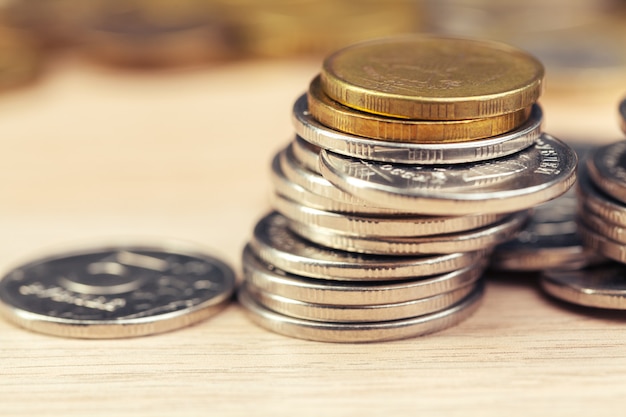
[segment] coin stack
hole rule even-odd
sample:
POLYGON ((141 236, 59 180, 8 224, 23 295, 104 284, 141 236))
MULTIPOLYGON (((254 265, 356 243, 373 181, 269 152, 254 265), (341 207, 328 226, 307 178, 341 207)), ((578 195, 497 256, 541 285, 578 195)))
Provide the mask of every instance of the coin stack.
MULTIPOLYGON (((553 296, 575 304, 599 308, 626 309, 626 281, 623 277, 626 271, 626 218, 626 140, 595 148, 581 165, 577 190, 579 199, 578 210, 578 227, 584 244, 609 260, 605 262, 591 265, 585 268, 562 268, 543 272, 541 280, 542 288, 553 296)), ((626 134, 626 99, 620 105, 622 128, 626 134)))
MULTIPOLYGON (((533 209, 529 220, 515 238, 496 247, 491 256, 490 268, 497 271, 526 272, 550 270, 563 267, 568 269, 581 268, 587 265, 600 262, 603 258, 590 248, 584 245, 579 233, 577 223, 577 213, 578 201, 575 187, 572 187, 564 194, 533 209)), ((575 151, 579 160, 584 160, 592 149, 591 144, 573 143, 572 147, 575 151)))
POLYGON ((325 60, 321 74, 312 81, 306 94, 297 100, 292 113, 297 138, 273 158, 274 210, 257 224, 252 239, 243 252, 244 283, 238 297, 255 322, 278 333, 312 340, 350 342, 390 340, 434 332, 460 322, 475 310, 483 294, 481 277, 492 247, 511 238, 523 226, 529 208, 565 193, 575 179, 576 156, 568 146, 540 131, 542 115, 536 101, 541 91, 543 67, 535 58, 502 44, 449 38, 413 36, 364 42, 336 52, 325 60))

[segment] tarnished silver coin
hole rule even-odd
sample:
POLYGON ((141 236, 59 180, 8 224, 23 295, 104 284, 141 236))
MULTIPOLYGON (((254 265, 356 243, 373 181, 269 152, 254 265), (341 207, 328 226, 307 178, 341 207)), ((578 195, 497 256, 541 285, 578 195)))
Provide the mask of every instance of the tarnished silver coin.
POLYGON ((445 310, 412 318, 399 320, 359 323, 333 323, 299 319, 274 312, 264 307, 253 298, 244 288, 238 292, 238 300, 246 310, 251 320, 260 326, 277 333, 291 337, 324 342, 350 343, 365 342, 377 342, 402 339, 420 336, 440 331, 458 324, 469 317, 479 306, 483 293, 483 286, 478 286, 470 295, 458 303, 445 310))
POLYGON ((620 121, 621 121, 620 125, 622 129, 622 132, 626 133, 626 98, 624 99, 623 99, 619 105, 619 109, 620 121))
POLYGON ((161 245, 114 245, 63 253, 35 260, 13 269, 0 282, 0 310, 8 320, 30 330, 59 336, 83 338, 112 338, 138 336, 168 331, 195 323, 217 312, 230 299, 235 287, 234 271, 224 262, 207 254, 176 244, 161 245))
POLYGON ((418 237, 386 237, 362 236, 342 234, 330 230, 292 221, 289 224, 289 228, 306 239, 323 246, 360 253, 397 256, 395 255, 405 256, 427 254, 438 254, 487 250, 512 238, 523 226, 528 217, 528 212, 519 212, 508 216, 494 224, 473 230, 456 233, 418 237))
POLYGON ((308 320, 327 322, 356 323, 398 320, 430 314, 450 308, 470 294, 477 284, 463 287, 450 292, 439 294, 431 297, 390 304, 360 305, 334 305, 305 302, 284 297, 264 291, 245 282, 246 291, 260 304, 274 312, 292 317, 308 320))
POLYGON ((309 113, 306 94, 296 100, 292 114, 292 121, 297 134, 312 144, 339 154, 375 161, 412 164, 451 164, 482 161, 509 155, 526 148, 534 143, 539 138, 542 119, 542 112, 540 107, 535 104, 528 121, 512 132, 484 139, 454 143, 421 143, 399 142, 376 140, 337 131, 329 128, 320 123, 309 113))
POLYGON ((301 276, 334 280, 366 281, 401 280, 445 273, 466 267, 481 261, 486 256, 485 252, 480 251, 430 256, 384 256, 362 255, 342 250, 336 250, 314 244, 294 234, 288 227, 289 220, 274 211, 261 219, 255 227, 252 239, 249 244, 256 256, 264 262, 284 271, 301 276))
POLYGON ((626 140, 598 147, 585 162, 590 176, 594 184, 612 197, 626 204, 626 140))
POLYGON ((359 198, 382 206, 399 210, 419 210, 422 214, 439 215, 458 215, 474 213, 503 213, 524 210, 557 197, 567 191, 575 181, 577 160, 576 154, 568 145, 543 133, 534 145, 515 154, 497 159, 469 164, 445 165, 405 165, 364 160, 349 157, 322 150, 320 154, 320 171, 328 181, 345 192, 359 198))
POLYGON ((334 233, 378 237, 412 237, 444 234, 470 230, 486 226, 502 219, 507 215, 501 214, 477 214, 461 216, 420 216, 414 215, 410 216, 404 215, 376 216, 354 215, 331 212, 305 206, 276 194, 272 200, 273 208, 292 221, 326 229, 334 233))
POLYGON ((319 169, 319 153, 321 148, 306 141, 297 135, 292 143, 292 149, 295 159, 305 168, 321 176, 319 169))
POLYGON ((480 261, 472 265, 442 274, 399 281, 342 281, 307 278, 285 272, 275 267, 261 262, 248 245, 244 250, 242 257, 243 271, 246 282, 264 291, 287 298, 315 304, 356 305, 390 304, 406 302, 412 300, 431 297, 439 294, 456 290, 476 282, 482 275, 486 265, 486 261, 480 261))
POLYGON ((580 305, 598 308, 626 310, 626 266, 616 262, 608 262, 598 265, 591 266, 578 270, 553 270, 545 271, 541 277, 541 285, 544 290, 555 297, 568 302, 580 305))
POLYGON ((579 177, 577 183, 577 189, 581 215, 583 217, 587 211, 595 214, 608 222, 624 227, 626 227, 626 206, 617 200, 597 188, 590 177, 584 164, 579 171, 579 177))
POLYGON ((280 162, 280 154, 276 154, 272 160, 271 169, 271 180, 275 193, 310 207, 332 212, 371 215, 388 215, 397 214, 396 210, 349 203, 338 201, 328 197, 314 193, 291 181, 285 176, 282 170, 280 162))

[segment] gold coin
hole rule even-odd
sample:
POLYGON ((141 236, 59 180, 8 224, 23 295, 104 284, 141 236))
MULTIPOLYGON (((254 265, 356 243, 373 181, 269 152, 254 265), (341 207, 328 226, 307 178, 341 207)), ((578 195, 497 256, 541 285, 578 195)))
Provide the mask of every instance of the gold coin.
POLYGON ((330 99, 323 91, 319 75, 311 83, 307 94, 309 111, 314 118, 327 127, 343 132, 374 139, 402 142, 422 143, 429 142, 458 142, 475 140, 499 135, 515 129, 520 126, 529 118, 532 107, 527 107, 510 113, 482 118, 450 121, 437 121, 391 118, 368 113, 353 109, 330 99))
POLYGON ((321 74, 321 82, 324 92, 332 99, 355 109, 387 116, 412 119, 437 120, 458 120, 488 117, 512 112, 528 107, 536 101, 541 94, 544 69, 541 63, 531 55, 504 44, 466 39, 415 35, 376 40, 357 44, 338 51, 325 59, 321 74))

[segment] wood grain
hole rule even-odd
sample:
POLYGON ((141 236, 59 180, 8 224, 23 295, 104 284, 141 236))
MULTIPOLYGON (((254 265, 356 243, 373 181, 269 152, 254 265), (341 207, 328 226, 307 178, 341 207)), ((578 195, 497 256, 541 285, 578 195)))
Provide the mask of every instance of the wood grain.
MULTIPOLYGON (((76 416, 335 415, 458 415, 615 415, 626 397, 626 314, 570 307, 541 295, 533 277, 493 276, 489 283, 484 303, 473 317, 456 327, 430 336, 389 343, 341 345, 303 341, 270 333, 250 323, 235 302, 216 317, 180 331, 134 339, 110 340, 72 340, 30 333, 0 320, 0 416, 76 416)), ((269 164, 272 154, 291 140, 290 107, 319 69, 319 60, 240 63, 194 71, 148 74, 107 70, 78 62, 58 61, 38 85, 0 97, 0 231, 0 266, 3 271, 31 256, 56 247, 118 236, 191 240, 219 252, 240 271, 239 256, 255 222, 268 210, 269 164)), ((581 101, 545 96, 546 130, 556 136, 605 141, 621 138, 615 116, 618 90, 596 99, 593 111, 580 110, 581 101)))

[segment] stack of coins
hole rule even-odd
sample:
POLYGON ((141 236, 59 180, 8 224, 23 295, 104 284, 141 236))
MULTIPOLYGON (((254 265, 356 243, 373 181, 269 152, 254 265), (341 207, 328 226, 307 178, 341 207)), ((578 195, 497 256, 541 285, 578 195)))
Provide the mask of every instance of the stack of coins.
MULTIPOLYGON (((529 220, 522 231, 513 239, 496 247, 491 257, 490 268, 499 271, 524 272, 541 271, 563 267, 571 268, 581 268, 589 264, 600 262, 603 258, 597 255, 595 251, 584 245, 578 232, 577 219, 577 194, 574 186, 564 194, 559 197, 538 206, 533 210, 529 220)), ((579 160, 584 160, 593 147, 588 144, 574 143, 573 148, 576 152, 579 160)))
MULTIPOLYGON (((576 304, 599 308, 626 309, 626 281, 623 277, 626 272, 626 219, 626 140, 599 147, 593 150, 581 166, 577 190, 579 199, 578 204, 578 228, 584 244, 609 260, 603 263, 594 264, 583 269, 566 267, 543 272, 541 282, 542 286, 549 294, 566 301, 576 304)), ((626 99, 620 105, 623 129, 626 134, 626 99)))
POLYGON ((342 50, 326 58, 321 74, 312 81, 306 95, 297 100, 292 111, 297 138, 275 156, 272 166, 275 210, 257 224, 253 239, 245 249, 243 258, 245 282, 239 297, 255 322, 280 333, 308 339, 343 342, 387 340, 427 334, 456 324, 474 311, 483 293, 481 277, 492 247, 513 237, 527 219, 527 209, 565 193, 575 179, 576 155, 566 144, 540 132, 542 113, 535 103, 541 92, 543 67, 535 58, 505 45, 461 39, 414 36, 365 42, 342 50))

